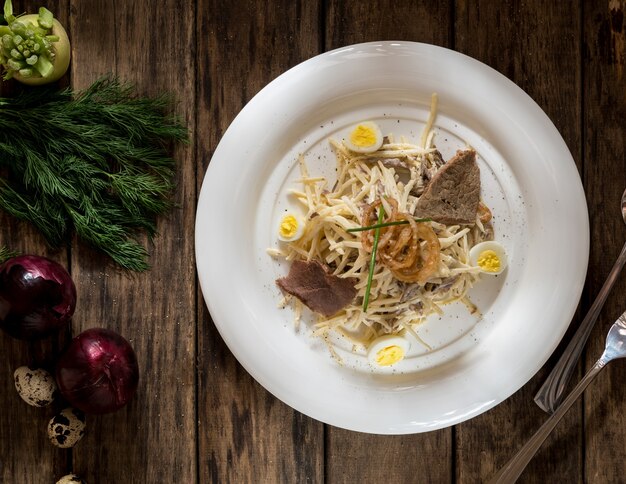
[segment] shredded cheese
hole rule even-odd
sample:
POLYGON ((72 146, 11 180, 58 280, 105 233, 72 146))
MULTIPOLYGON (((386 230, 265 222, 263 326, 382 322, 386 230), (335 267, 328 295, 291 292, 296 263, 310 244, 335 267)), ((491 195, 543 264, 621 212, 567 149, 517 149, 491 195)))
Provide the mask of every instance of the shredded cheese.
MULTIPOLYGON (((437 97, 434 93, 431 100, 431 112, 421 137, 419 147, 403 140, 394 143, 393 136, 387 136, 387 141, 378 151, 368 154, 358 154, 350 151, 340 142, 329 140, 336 154, 336 167, 337 179, 332 189, 324 177, 310 175, 303 156, 299 158, 300 176, 298 188, 290 191, 303 205, 306 211, 307 229, 299 240, 288 243, 281 251, 270 251, 272 257, 283 257, 287 260, 319 260, 327 263, 336 276, 357 278, 357 296, 352 304, 330 318, 317 315, 313 334, 322 337, 337 360, 341 360, 328 341, 329 331, 335 331, 349 339, 356 345, 365 345, 381 335, 406 331, 427 348, 432 349, 418 336, 417 329, 429 315, 443 313, 441 306, 456 301, 463 301, 472 312, 477 309, 467 298, 467 292, 479 278, 479 270, 469 265, 469 249, 490 235, 478 218, 475 225, 465 227, 429 222, 438 238, 441 252, 438 268, 425 285, 400 282, 384 264, 376 264, 371 286, 369 307, 366 313, 362 311, 361 303, 367 286, 370 253, 362 248, 360 232, 351 233, 346 230, 360 226, 364 206, 379 199, 386 205, 386 196, 397 200, 399 212, 413 213, 418 200, 428 181, 441 166, 435 154, 432 131, 437 105, 437 97)), ((299 323, 302 313, 302 304, 297 300, 296 318, 299 323)))

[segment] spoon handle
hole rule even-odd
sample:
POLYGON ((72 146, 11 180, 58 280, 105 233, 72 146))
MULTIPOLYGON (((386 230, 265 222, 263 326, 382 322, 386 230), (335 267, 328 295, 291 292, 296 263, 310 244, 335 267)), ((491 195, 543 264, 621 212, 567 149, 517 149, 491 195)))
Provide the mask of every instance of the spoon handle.
POLYGON ((591 331, 608 295, 614 284, 626 261, 626 242, 619 256, 609 274, 589 311, 555 366, 535 396, 534 400, 539 407, 549 413, 553 413, 560 402, 563 392, 571 376, 591 331))
POLYGON ((545 422, 509 462, 503 466, 497 474, 491 479, 490 484, 511 484, 517 480, 537 451, 558 423, 589 384, 602 369, 610 360, 603 355, 572 391, 557 409, 545 422))

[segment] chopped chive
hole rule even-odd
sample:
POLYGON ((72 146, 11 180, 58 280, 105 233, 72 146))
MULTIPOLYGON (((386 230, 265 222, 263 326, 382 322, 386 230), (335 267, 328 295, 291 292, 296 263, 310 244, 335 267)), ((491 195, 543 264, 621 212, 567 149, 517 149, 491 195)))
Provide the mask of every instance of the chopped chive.
MULTIPOLYGON (((408 224, 409 222, 405 220, 395 221, 382 223, 378 223, 374 225, 370 226, 347 229, 347 232, 357 232, 382 228, 389 226, 408 224)), ((417 222, 429 222, 433 220, 430 218, 415 218, 414 220, 417 222)))
POLYGON ((377 250, 380 234, 380 226, 383 220, 385 211, 383 206, 381 203, 378 216, 378 226, 375 230, 374 238, 371 255, 369 267, 369 271, 367 284, 363 302, 363 312, 366 312, 368 306, 373 276, 375 266, 375 262, 377 250))

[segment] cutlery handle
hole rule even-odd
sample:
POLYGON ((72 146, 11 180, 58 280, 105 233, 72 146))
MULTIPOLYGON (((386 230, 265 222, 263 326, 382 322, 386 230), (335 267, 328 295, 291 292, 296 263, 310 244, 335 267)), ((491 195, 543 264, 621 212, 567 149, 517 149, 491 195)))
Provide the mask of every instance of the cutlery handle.
POLYGON ((517 480, 537 451, 558 423, 589 384, 606 364, 610 361, 605 359, 603 355, 572 391, 564 401, 527 442, 508 463, 503 466, 497 474, 491 479, 490 484, 512 484, 517 480))
POLYGON ((538 406, 548 413, 553 413, 560 402, 563 392, 571 376, 591 331, 607 297, 626 261, 626 243, 590 309, 559 360, 535 396, 534 400, 538 406))

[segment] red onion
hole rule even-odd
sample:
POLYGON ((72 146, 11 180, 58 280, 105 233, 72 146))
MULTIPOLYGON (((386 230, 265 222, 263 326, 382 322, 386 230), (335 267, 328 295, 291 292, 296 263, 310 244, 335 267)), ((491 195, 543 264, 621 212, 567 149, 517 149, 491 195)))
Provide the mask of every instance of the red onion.
POLYGON ((74 313, 76 302, 76 288, 70 276, 63 266, 47 258, 33 255, 24 255, 11 258, 0 265, 0 326, 12 336, 21 339, 37 339, 50 335, 65 325, 74 313))
POLYGON ((138 384, 139 372, 135 353, 129 342, 116 332, 101 328, 93 328, 85 331, 74 338, 56 365, 56 379, 60 393, 70 404, 88 414, 102 414, 112 412, 124 406, 134 395, 138 384))

